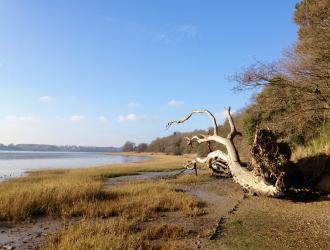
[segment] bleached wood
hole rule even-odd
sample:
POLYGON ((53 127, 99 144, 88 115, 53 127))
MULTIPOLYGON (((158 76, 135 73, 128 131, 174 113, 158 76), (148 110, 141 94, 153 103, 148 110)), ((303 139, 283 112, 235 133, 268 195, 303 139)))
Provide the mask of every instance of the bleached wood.
POLYGON ((261 178, 253 174, 254 173, 243 167, 240 161, 238 152, 233 142, 235 136, 240 135, 240 134, 236 129, 231 113, 230 106, 226 112, 229 123, 231 129, 226 138, 218 135, 217 128, 217 122, 215 117, 210 111, 206 110, 194 110, 187 116, 181 120, 176 120, 172 121, 167 124, 167 129, 174 123, 178 124, 183 123, 190 119, 194 113, 207 113, 212 120, 213 126, 214 135, 206 136, 194 136, 190 138, 187 138, 189 144, 193 141, 195 141, 200 144, 201 143, 211 142, 212 141, 226 146, 227 154, 219 150, 214 151, 209 153, 206 158, 197 158, 189 163, 187 167, 193 164, 200 163, 204 164, 208 163, 210 167, 211 161, 216 161, 219 159, 227 164, 234 181, 241 185, 245 189, 251 192, 268 196, 277 196, 280 194, 280 190, 276 186, 268 184, 261 178))

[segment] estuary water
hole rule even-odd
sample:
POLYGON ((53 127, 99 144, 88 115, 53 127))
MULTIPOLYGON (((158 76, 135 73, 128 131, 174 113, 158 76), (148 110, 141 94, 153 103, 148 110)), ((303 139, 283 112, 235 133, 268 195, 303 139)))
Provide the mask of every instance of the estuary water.
POLYGON ((44 169, 71 168, 91 167, 121 163, 129 163, 148 159, 148 157, 128 156, 112 155, 108 153, 90 152, 48 152, 26 151, 0 151, 0 181, 12 177, 17 177, 25 175, 28 171, 44 169))

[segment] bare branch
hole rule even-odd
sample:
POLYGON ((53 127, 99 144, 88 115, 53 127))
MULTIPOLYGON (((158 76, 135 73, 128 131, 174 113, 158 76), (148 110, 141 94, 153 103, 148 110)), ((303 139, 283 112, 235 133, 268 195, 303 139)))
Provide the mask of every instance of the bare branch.
POLYGON ((231 131, 230 132, 227 136, 227 139, 233 140, 236 135, 238 135, 242 136, 242 134, 236 130, 236 127, 233 121, 231 114, 231 108, 229 107, 226 111, 231 131))
POLYGON ((193 110, 190 114, 181 120, 177 120, 171 121, 166 125, 166 129, 168 129, 171 125, 175 123, 178 124, 183 123, 191 118, 194 113, 206 113, 211 119, 213 124, 213 128, 214 132, 213 135, 217 136, 218 135, 217 126, 217 122, 215 117, 210 111, 206 110, 193 110))

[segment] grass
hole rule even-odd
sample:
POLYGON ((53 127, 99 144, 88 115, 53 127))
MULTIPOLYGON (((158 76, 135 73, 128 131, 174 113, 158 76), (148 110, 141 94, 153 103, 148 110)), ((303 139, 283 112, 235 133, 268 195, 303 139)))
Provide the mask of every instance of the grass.
POLYGON ((238 226, 242 225, 243 221, 240 219, 233 219, 227 222, 229 225, 238 226))
MULTIPOLYGON (((183 249, 179 243, 173 245, 172 240, 180 239, 190 234, 184 227, 179 225, 159 223, 149 225, 150 221, 157 217, 159 213, 178 211, 184 216, 189 217, 193 217, 202 214, 202 204, 193 198, 181 192, 177 192, 173 186, 163 181, 158 182, 154 181, 131 183, 121 185, 110 190, 118 196, 114 200, 88 204, 84 204, 88 207, 82 210, 90 214, 82 214, 91 218, 96 217, 99 219, 87 220, 77 225, 73 225, 51 236, 43 248, 48 249, 145 249, 157 245, 158 248, 171 249, 183 249)), ((81 204, 78 209, 81 210, 81 204)))
POLYGON ((195 174, 183 174, 172 180, 171 182, 175 184, 179 184, 190 185, 199 184, 205 182, 212 180, 211 179, 210 173, 200 173, 196 176, 195 174))
MULTIPOLYGON (((102 212, 98 216, 106 219, 101 220, 88 220, 77 225, 74 225, 50 237, 48 242, 45 247, 48 249, 140 249, 145 249, 155 244, 166 249, 172 244, 169 240, 177 240, 189 234, 183 227, 175 224, 166 224, 160 223, 144 226, 151 221, 160 213, 176 211, 187 217, 197 216, 202 213, 201 203, 184 193, 175 191, 173 186, 163 181, 159 182, 152 181, 148 182, 132 183, 121 185, 112 190, 118 195, 117 199, 111 202, 105 202, 92 206, 92 210, 102 212)), ((172 245, 173 249, 181 249, 182 246, 176 248, 177 245, 172 245)))
POLYGON ((324 126, 319 136, 311 140, 308 144, 304 146, 300 146, 296 148, 292 156, 292 160, 294 161, 298 161, 300 159, 318 155, 322 154, 329 155, 330 155, 330 122, 327 122, 324 126))
MULTIPOLYGON (((13 179, 0 183, 0 221, 13 222, 29 221, 35 218, 48 216, 66 218, 79 217, 82 222, 75 223, 50 236, 41 248, 48 249, 176 249, 186 249, 178 240, 192 233, 176 223, 149 223, 162 214, 169 212, 178 212, 184 217, 193 217, 203 214, 203 204, 191 196, 177 189, 176 182, 161 180, 125 183, 111 187, 106 187, 103 182, 108 178, 146 171, 167 171, 180 168, 187 159, 180 157, 155 155, 154 160, 130 164, 81 169, 73 169, 38 171, 32 172, 26 177, 13 179)), ((180 181, 187 182, 190 177, 181 177, 180 181)))
MULTIPOLYGON (((29 176, 22 178, 11 179, 0 184, 0 221, 25 221, 40 216, 58 216, 62 217, 79 216, 85 216, 89 217, 98 216, 104 210, 110 214, 112 210, 108 203, 114 204, 118 200, 118 196, 124 196, 120 190, 104 190, 104 179, 112 177, 131 174, 143 171, 163 171, 181 168, 182 164, 186 159, 182 157, 165 156, 155 155, 155 160, 129 164, 125 165, 118 165, 92 168, 80 169, 52 170, 31 172, 29 176)), ((159 189, 166 190, 165 184, 160 184, 159 189)))
POLYGON ((161 223, 157 225, 153 225, 145 229, 142 229, 138 226, 142 223, 137 223, 133 221, 128 222, 125 220, 118 219, 120 220, 108 220, 93 222, 86 222, 82 223, 78 226, 71 226, 64 230, 51 236, 48 242, 41 247, 45 249, 71 249, 75 250, 104 249, 122 250, 123 249, 186 249, 185 246, 177 241, 189 234, 183 227, 171 224, 167 224, 161 223))

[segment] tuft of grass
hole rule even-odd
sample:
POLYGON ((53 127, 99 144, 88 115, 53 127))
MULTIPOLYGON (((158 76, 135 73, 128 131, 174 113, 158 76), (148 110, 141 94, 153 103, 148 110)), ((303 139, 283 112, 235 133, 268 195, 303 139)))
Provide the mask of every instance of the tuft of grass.
POLYGON ((244 222, 240 219, 233 219, 229 221, 228 224, 230 225, 237 226, 241 226, 243 223, 244 222))
POLYGON ((311 140, 310 142, 303 146, 298 146, 295 150, 292 156, 292 160, 294 161, 298 161, 300 159, 322 154, 329 155, 330 155, 330 122, 327 122, 324 126, 319 136, 311 140))

